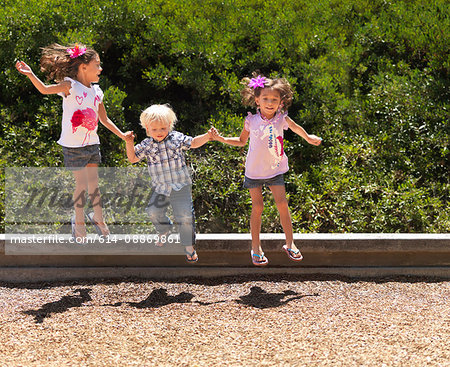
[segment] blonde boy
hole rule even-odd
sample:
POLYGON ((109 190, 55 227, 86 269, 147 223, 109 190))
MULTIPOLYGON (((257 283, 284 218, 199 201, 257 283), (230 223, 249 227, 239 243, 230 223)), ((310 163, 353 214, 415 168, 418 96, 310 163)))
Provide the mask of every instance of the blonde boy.
POLYGON ((192 197, 192 180, 185 159, 185 151, 192 148, 198 148, 211 140, 211 131, 193 138, 173 130, 174 125, 177 120, 176 115, 169 105, 153 105, 147 108, 140 116, 141 125, 146 131, 148 138, 144 139, 141 143, 134 146, 134 134, 130 134, 126 140, 127 159, 133 164, 145 158, 147 160, 148 170, 152 180, 153 191, 147 208, 147 212, 155 227, 160 235, 160 240, 156 246, 164 246, 163 238, 169 234, 173 224, 171 220, 167 215, 167 210, 170 204, 173 210, 174 218, 180 234, 180 242, 185 248, 186 257, 188 262, 198 262, 198 256, 194 248, 195 240, 195 221, 192 197))

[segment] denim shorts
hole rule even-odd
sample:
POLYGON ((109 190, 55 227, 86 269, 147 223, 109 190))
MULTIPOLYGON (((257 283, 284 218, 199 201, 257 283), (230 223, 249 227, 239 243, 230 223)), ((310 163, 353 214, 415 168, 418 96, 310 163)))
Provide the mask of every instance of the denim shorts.
POLYGON ((82 147, 62 147, 63 151, 65 167, 72 171, 79 170, 85 167, 89 164, 101 164, 101 156, 99 143, 94 145, 89 145, 82 147))
POLYGON ((262 187, 264 184, 270 187, 271 186, 283 186, 285 185, 284 181, 284 177, 282 173, 278 175, 267 179, 251 179, 246 176, 245 175, 244 183, 244 187, 249 189, 253 188, 262 187))

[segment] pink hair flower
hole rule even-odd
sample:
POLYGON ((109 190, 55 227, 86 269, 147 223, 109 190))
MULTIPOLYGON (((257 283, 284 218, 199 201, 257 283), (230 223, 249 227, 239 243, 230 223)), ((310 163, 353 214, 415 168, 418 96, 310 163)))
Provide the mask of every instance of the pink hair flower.
POLYGON ((76 45, 72 48, 68 48, 67 51, 72 59, 76 58, 83 55, 86 51, 86 47, 79 47, 79 45, 78 44, 74 44, 76 45))
POLYGON ((264 84, 266 80, 266 78, 261 76, 262 75, 259 75, 255 78, 251 78, 251 79, 248 85, 253 88, 255 89, 259 87, 262 88, 264 88, 264 84))

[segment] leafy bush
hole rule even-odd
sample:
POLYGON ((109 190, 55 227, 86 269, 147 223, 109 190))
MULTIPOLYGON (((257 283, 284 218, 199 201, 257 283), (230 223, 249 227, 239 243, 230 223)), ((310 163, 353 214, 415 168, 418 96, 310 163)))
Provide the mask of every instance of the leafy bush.
MULTIPOLYGON (((139 113, 152 103, 170 103, 179 117, 178 129, 191 135, 203 133, 212 123, 227 135, 239 135, 246 110, 240 105, 239 80, 257 69, 266 75, 287 77, 295 91, 295 101, 288 114, 309 132, 324 137, 323 147, 311 147, 294 134, 287 132, 286 145, 290 166, 286 179, 295 232, 448 232, 450 228, 448 205, 449 189, 448 167, 449 51, 449 6, 447 1, 326 0, 319 2, 265 2, 260 0, 208 1, 190 0, 146 1, 86 0, 82 2, 51 0, 5 1, 0 9, 0 60, 6 69, 0 75, 1 156, 2 166, 62 166, 62 154, 56 142, 60 129, 61 101, 59 97, 39 95, 29 81, 14 69, 15 59, 24 59, 42 79, 38 65, 41 47, 51 43, 83 42, 92 45, 100 54, 104 69, 100 84, 104 91, 108 115, 122 130, 135 130, 140 141, 145 135, 138 123, 139 113)), ((249 195, 242 185, 246 150, 210 143, 205 147, 189 153, 195 177, 194 194, 198 231, 203 232, 248 232, 251 206, 249 195)), ((127 166, 124 143, 100 126, 104 166, 127 166)), ((281 231, 274 202, 266 200, 262 231, 281 231)), ((0 210, 4 211, 4 183, 0 210)))

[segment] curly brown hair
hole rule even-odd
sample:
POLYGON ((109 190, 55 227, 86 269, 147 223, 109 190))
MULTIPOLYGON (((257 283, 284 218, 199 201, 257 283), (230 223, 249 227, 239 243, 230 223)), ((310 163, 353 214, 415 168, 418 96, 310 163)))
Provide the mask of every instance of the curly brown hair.
POLYGON ((87 64, 98 57, 98 53, 93 49, 80 44, 72 44, 68 46, 63 46, 55 43, 43 48, 42 49, 42 55, 40 60, 41 70, 48 74, 48 79, 54 80, 57 82, 64 80, 64 77, 76 78, 80 64, 87 64), (67 50, 76 46, 77 45, 81 48, 86 47, 86 53, 75 58, 71 58, 69 53, 67 50))
MULTIPOLYGON (((282 105, 282 110, 286 111, 288 107, 292 104, 293 95, 293 91, 289 82, 284 78, 277 78, 275 79, 265 78, 264 84, 264 88, 269 88, 275 90, 279 92, 282 105)), ((248 77, 244 77, 241 82, 245 87, 241 90, 242 102, 244 106, 257 107, 255 100, 256 97, 259 97, 263 88, 261 87, 254 88, 249 86, 250 80, 252 80, 248 77)), ((255 72, 251 74, 255 78, 257 77, 257 73, 255 72)), ((262 75, 259 76, 263 77, 262 75)))

